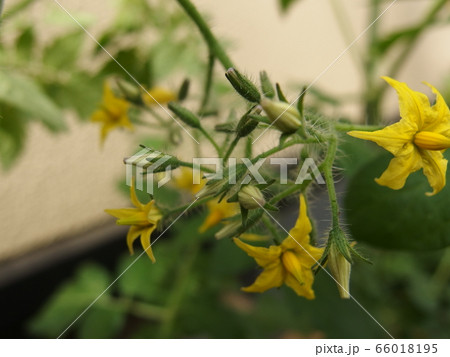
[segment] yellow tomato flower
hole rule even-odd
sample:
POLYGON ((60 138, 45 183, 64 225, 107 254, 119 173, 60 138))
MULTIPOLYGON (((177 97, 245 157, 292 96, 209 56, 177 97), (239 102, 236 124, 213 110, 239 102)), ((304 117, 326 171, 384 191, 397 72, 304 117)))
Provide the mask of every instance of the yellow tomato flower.
POLYGON ((109 85, 106 82, 104 85, 102 102, 100 108, 94 112, 91 118, 91 122, 99 122, 102 124, 101 133, 101 143, 103 143, 109 132, 114 129, 120 127, 124 127, 129 129, 133 129, 133 127, 128 116, 128 110, 130 106, 129 102, 121 98, 116 97, 109 85))
POLYGON ((297 295, 302 296, 308 299, 314 299, 315 295, 312 286, 314 279, 314 275, 312 268, 323 254, 323 249, 310 245, 310 234, 312 227, 306 211, 306 203, 303 195, 300 195, 300 209, 299 216, 295 225, 291 230, 288 237, 279 245, 273 245, 268 248, 262 247, 257 247, 244 243, 240 239, 234 238, 236 245, 243 250, 250 256, 254 258, 257 264, 264 269, 253 284, 241 290, 248 292, 257 292, 261 293, 272 288, 279 287, 284 283, 295 291, 297 295))
POLYGON ((219 224, 223 219, 231 217, 235 215, 239 212, 239 205, 236 203, 229 203, 224 200, 223 199, 220 203, 213 200, 206 202, 209 213, 201 227, 199 228, 199 232, 202 233, 215 226, 219 224))
POLYGON ((149 106, 153 106, 158 104, 168 103, 168 102, 176 100, 176 94, 171 91, 165 89, 160 87, 155 87, 145 92, 145 90, 142 94, 142 99, 145 104, 149 106))
POLYGON ((431 107, 426 95, 412 90, 404 83, 395 80, 388 77, 382 77, 398 92, 401 121, 375 132, 353 131, 347 133, 354 137, 373 141, 387 150, 395 156, 380 178, 374 180, 379 184, 397 190, 403 187, 409 174, 422 168, 433 191, 425 194, 430 196, 439 192, 446 185, 446 178, 447 160, 443 158, 443 152, 450 147, 450 110, 438 90, 426 82, 436 96, 436 103, 431 107))
POLYGON ((153 263, 156 261, 151 248, 150 238, 152 233, 156 228, 158 223, 162 217, 161 213, 155 205, 154 200, 144 205, 137 198, 134 186, 132 186, 130 190, 131 201, 136 208, 110 209, 106 209, 105 212, 119 219, 115 222, 119 225, 131 225, 127 235, 127 243, 130 253, 134 254, 133 245, 134 241, 139 237, 143 248, 153 263))

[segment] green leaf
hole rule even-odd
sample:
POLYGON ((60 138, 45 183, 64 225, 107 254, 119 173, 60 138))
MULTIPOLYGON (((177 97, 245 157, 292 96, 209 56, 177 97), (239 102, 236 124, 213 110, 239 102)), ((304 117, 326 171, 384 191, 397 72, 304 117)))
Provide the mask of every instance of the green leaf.
POLYGON ((99 339, 114 338, 124 325, 126 314, 122 309, 115 308, 106 308, 101 304, 93 305, 93 307, 86 313, 86 317, 80 321, 80 325, 77 332, 79 338, 88 339, 99 339))
POLYGON ((344 176, 350 177, 360 170, 360 168, 379 155, 384 150, 366 141, 351 137, 348 135, 343 135, 339 143, 339 154, 335 163, 335 165, 341 169, 344 176))
POLYGON ((43 308, 31 321, 29 327, 31 331, 38 336, 57 337, 107 288, 110 282, 110 278, 107 272, 101 267, 91 264, 86 264, 79 269, 73 279, 61 286, 47 302, 43 308))
POLYGON ((393 190, 375 183, 374 178, 379 177, 387 167, 392 156, 384 153, 365 165, 354 175, 350 181, 345 199, 345 207, 350 231, 355 240, 365 242, 378 247, 389 249, 418 250, 425 250, 440 249, 450 245, 450 207, 448 203, 450 199, 450 189, 448 185, 439 193, 431 197, 424 195, 431 190, 426 178, 421 171, 410 175, 404 188, 400 190, 393 190))
POLYGON ((57 68, 67 69, 73 66, 76 62, 79 56, 85 36, 84 32, 80 30, 75 30, 77 31, 71 33, 55 39, 49 46, 45 48, 43 55, 43 61, 46 65, 51 66, 57 68))
POLYGON ((2 103, 0 107, 0 159, 2 166, 6 169, 10 168, 13 163, 20 153, 22 151, 25 139, 26 131, 25 129, 26 121, 22 114, 10 106, 6 105, 2 103))
POLYGON ((21 75, 9 72, 0 71, 0 100, 31 116, 30 119, 38 119, 52 131, 58 131, 66 128, 61 111, 47 95, 43 91, 39 85, 32 79, 21 75))
POLYGON ((129 49, 120 50, 117 54, 113 54, 115 60, 109 58, 99 73, 101 77, 113 76, 116 75, 129 79, 128 74, 124 71, 124 67, 128 73, 141 84, 149 88, 152 86, 152 63, 150 58, 145 58, 134 48, 129 49))
POLYGON ((30 59, 30 57, 32 57, 33 46, 35 43, 35 36, 33 28, 31 26, 27 26, 18 37, 16 41, 16 47, 17 51, 22 57, 26 59, 30 59))
POLYGON ((92 77, 88 74, 83 72, 78 73, 73 73, 68 81, 64 83, 50 83, 45 85, 46 92, 54 101, 58 105, 63 108, 72 109, 76 111, 81 120, 88 120, 97 107, 101 100, 102 93, 103 79, 96 77, 92 77))

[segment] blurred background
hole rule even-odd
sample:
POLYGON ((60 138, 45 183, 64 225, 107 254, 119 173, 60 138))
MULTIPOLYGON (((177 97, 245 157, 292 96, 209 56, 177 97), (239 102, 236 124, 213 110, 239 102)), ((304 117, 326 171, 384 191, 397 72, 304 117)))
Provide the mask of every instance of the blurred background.
MULTIPOLYGON (((103 209, 129 206, 128 199, 122 188, 125 176, 124 158, 136 152, 139 144, 154 138, 152 128, 131 132, 112 131, 103 145, 99 143, 99 127, 88 120, 101 100, 103 81, 110 76, 128 77, 56 2, 10 0, 5 2, 0 30, 0 149, 2 164, 0 174, 0 284, 3 315, 1 325, 3 337, 56 337, 130 262, 124 238, 126 230, 116 226, 103 209)), ((154 246, 159 262, 154 265, 144 258, 138 261, 108 294, 108 298, 68 332, 69 337, 217 337, 358 338, 387 337, 384 331, 352 301, 339 301, 334 284, 325 273, 317 278, 315 302, 301 300, 285 288, 258 296, 250 296, 240 292, 239 287, 249 283, 256 274, 252 263, 229 242, 205 242, 201 252, 191 252, 186 236, 196 234, 194 221, 203 219, 201 212, 173 229, 154 246), (177 259, 187 260, 183 268, 177 259)), ((282 84, 290 100, 295 99, 302 85, 314 82, 310 105, 320 105, 325 114, 362 123, 368 113, 360 96, 367 88, 367 82, 386 74, 399 53, 406 58, 394 77, 420 91, 425 91, 422 81, 432 83, 450 100, 449 4, 439 7, 428 28, 410 43, 410 50, 391 48, 373 70, 373 78, 367 79, 366 56, 371 41, 367 27, 373 18, 374 2, 379 13, 391 5, 389 1, 348 0, 252 1, 217 1, 193 0, 200 12, 206 15, 213 32, 222 40, 234 62, 251 78, 258 78, 259 70, 266 70, 272 79, 282 84), (348 51, 343 51, 360 35, 348 51)), ((206 64, 207 51, 196 29, 173 1, 129 0, 101 2, 60 0, 60 4, 139 80, 146 77, 151 83, 176 92, 184 77, 198 77, 206 64)), ((352 280, 353 295, 396 337, 444 337, 449 329, 448 251, 417 252, 385 251, 367 246, 365 250, 375 265, 356 264, 352 280)), ((432 7, 429 0, 398 0, 375 24, 380 34, 390 34, 422 22, 432 7)), ((390 122, 398 117, 397 96, 389 89, 381 107, 381 116, 390 122)), ((185 134, 186 146, 173 148, 173 152, 188 160, 194 149, 185 134)), ((217 91, 227 91, 222 68, 216 65, 217 91)), ((313 211, 325 227, 328 222, 318 198, 313 211)), ((269 148, 274 136, 268 135, 258 144, 262 148, 269 148)), ((231 95, 230 103, 239 100, 231 95)))

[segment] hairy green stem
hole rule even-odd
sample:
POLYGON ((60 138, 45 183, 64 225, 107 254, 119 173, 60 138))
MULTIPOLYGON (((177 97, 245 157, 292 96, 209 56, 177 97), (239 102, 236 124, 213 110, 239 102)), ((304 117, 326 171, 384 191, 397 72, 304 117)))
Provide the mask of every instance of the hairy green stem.
POLYGON ((200 107, 198 112, 201 116, 204 113, 207 107, 209 100, 211 92, 212 85, 213 79, 213 74, 214 68, 215 58, 214 54, 210 52, 208 58, 208 62, 206 76, 203 91, 203 95, 200 107))
POLYGON ((224 166, 227 163, 228 159, 238 143, 240 139, 240 137, 236 136, 233 140, 228 148, 228 149, 223 159, 224 166))
POLYGON ((176 0, 186 13, 194 22, 201 33, 204 39, 207 44, 210 51, 220 61, 224 68, 226 70, 230 68, 235 67, 230 59, 220 44, 212 33, 209 27, 201 15, 192 3, 188 0, 176 0))
POLYGON ((216 142, 210 135, 203 127, 200 127, 199 129, 200 131, 205 137, 214 147, 219 157, 221 156, 221 150, 217 143, 216 142))
POLYGON ((266 158, 291 146, 298 144, 318 143, 322 142, 323 138, 317 137, 312 137, 307 139, 297 138, 289 140, 281 145, 273 148, 262 153, 258 155, 253 159, 251 161, 252 163, 256 163, 259 159, 266 158))
POLYGON ((330 203, 332 218, 332 229, 339 229, 339 217, 340 213, 336 194, 333 175, 332 171, 336 153, 337 149, 337 138, 333 135, 329 140, 327 153, 324 161, 321 166, 325 181, 328 193, 330 203))
POLYGON ((118 297, 108 296, 108 298, 103 300, 98 306, 108 309, 118 309, 136 317, 143 318, 150 320, 161 320, 165 318, 167 311, 165 307, 150 304, 134 300, 134 299, 126 297, 118 297))
POLYGON ((265 215, 263 215, 262 218, 261 218, 264 225, 269 231, 272 235, 272 237, 274 241, 277 245, 280 245, 282 243, 282 239, 276 227, 269 218, 265 215))
POLYGON ((349 124, 337 123, 333 125, 336 130, 345 132, 354 130, 365 131, 374 131, 378 130, 383 129, 383 126, 371 125, 361 125, 349 124))
MULTIPOLYGON (((183 161, 178 160, 179 165, 185 167, 193 169, 194 168, 194 164, 189 162, 183 161)), ((209 173, 214 173, 217 171, 204 167, 200 170, 209 173)))

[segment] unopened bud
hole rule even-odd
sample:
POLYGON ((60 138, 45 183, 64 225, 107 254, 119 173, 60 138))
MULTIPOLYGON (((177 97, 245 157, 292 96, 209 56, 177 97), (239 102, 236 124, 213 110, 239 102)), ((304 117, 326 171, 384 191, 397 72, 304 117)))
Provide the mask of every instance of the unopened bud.
POLYGON ((268 117, 271 121, 278 129, 284 133, 292 133, 296 131, 300 128, 301 124, 301 118, 299 113, 295 107, 284 102, 278 101, 273 101, 269 99, 263 98, 260 103, 266 113, 268 117))
POLYGON ((234 68, 229 68, 225 74, 226 77, 229 81, 235 90, 243 97, 249 101, 255 103, 259 103, 261 99, 261 95, 256 87, 251 81, 241 74, 234 68))
POLYGON ((223 186, 226 182, 226 180, 219 180, 212 182, 208 182, 195 196, 198 198, 202 198, 204 197, 216 195, 222 188, 223 186))
POLYGON ((129 101, 135 103, 141 102, 141 92, 139 88, 135 85, 121 78, 116 78, 116 82, 118 89, 123 96, 129 101))
POLYGON ((200 128, 201 126, 200 122, 197 116, 193 113, 187 109, 174 102, 169 102, 168 106, 170 110, 176 114, 179 118, 181 120, 186 124, 194 128, 200 128))
POLYGON ((351 264, 344 256, 340 251, 336 244, 337 243, 332 243, 328 257, 328 266, 333 276, 337 283, 338 290, 341 298, 346 299, 350 299, 349 286, 351 270, 351 264))
POLYGON ((260 208, 265 205, 266 201, 262 193, 256 186, 251 185, 247 185, 242 187, 238 194, 238 199, 240 204, 245 208, 250 210, 260 208))
POLYGON ((219 240, 230 236, 233 236, 236 231, 241 227, 241 223, 239 221, 236 221, 228 223, 226 225, 215 234, 215 238, 219 240))
POLYGON ((261 107, 258 106, 255 110, 252 109, 243 115, 238 124, 236 130, 238 138, 239 137, 245 137, 252 133, 254 129, 255 130, 259 123, 256 119, 252 118, 250 113, 255 114, 259 114, 261 111, 261 107))

